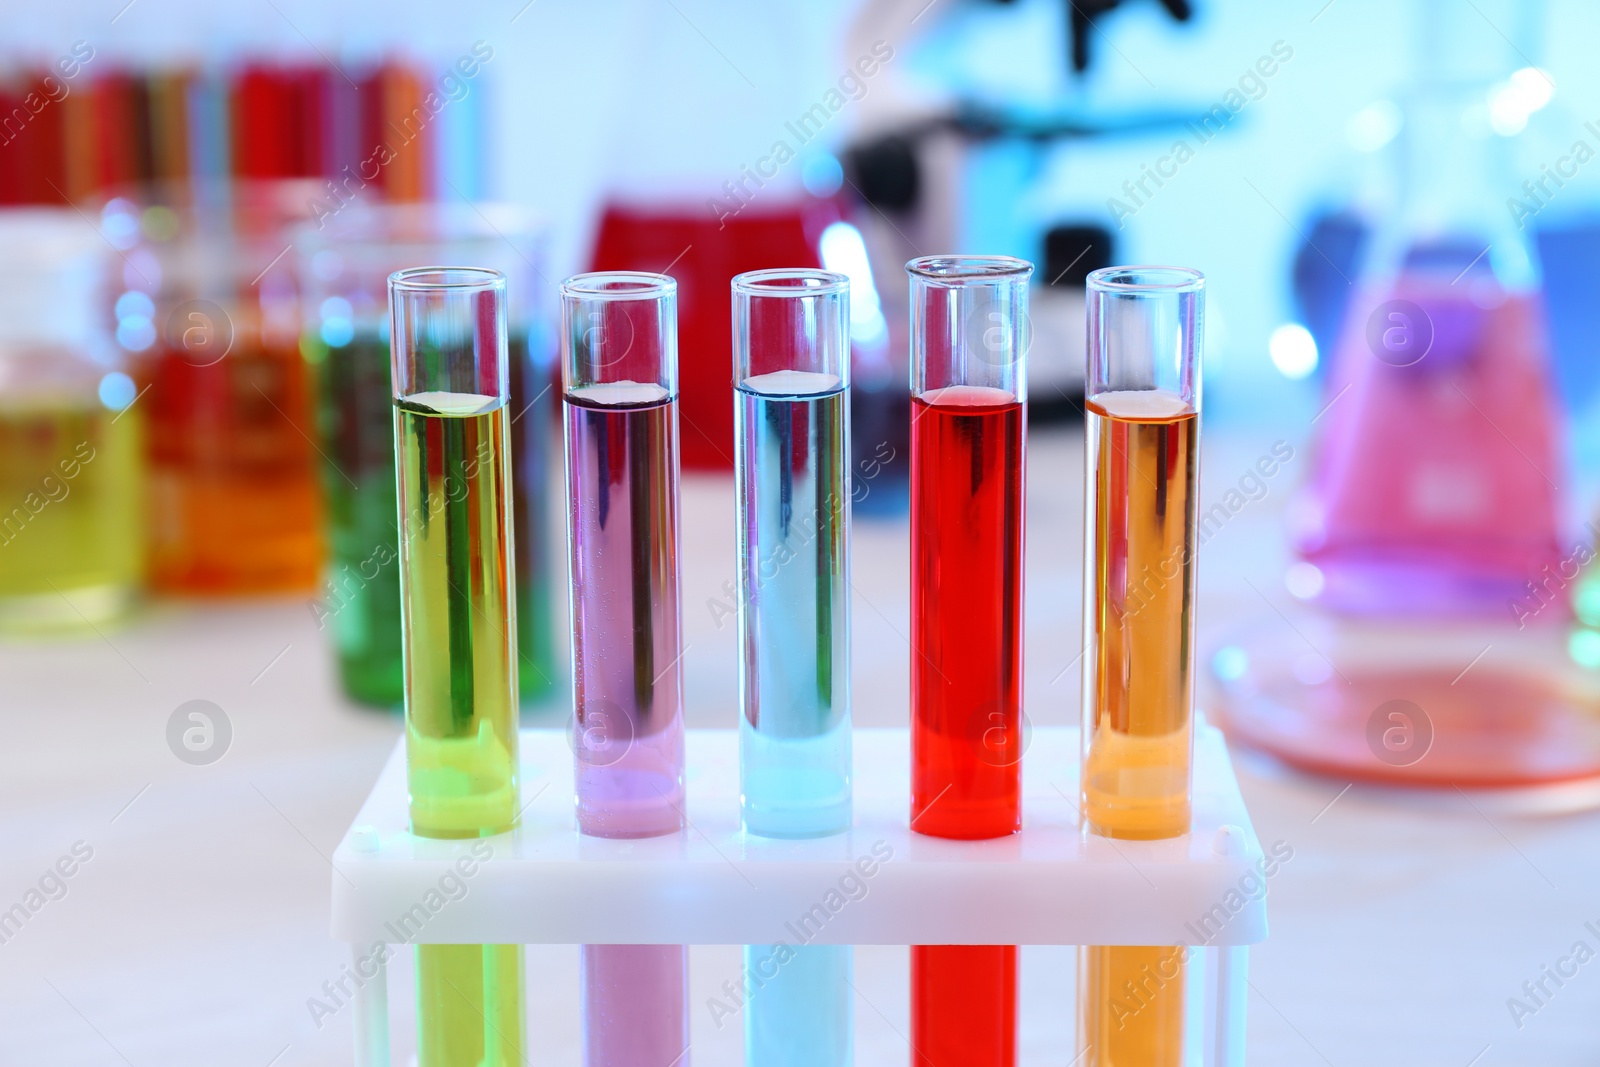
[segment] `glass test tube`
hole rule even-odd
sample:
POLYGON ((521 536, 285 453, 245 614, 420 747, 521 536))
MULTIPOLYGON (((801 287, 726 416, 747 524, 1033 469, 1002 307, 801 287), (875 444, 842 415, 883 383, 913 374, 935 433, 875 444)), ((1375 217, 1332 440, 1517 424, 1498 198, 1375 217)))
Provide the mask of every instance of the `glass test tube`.
MULTIPOLYGON (((851 722, 849 692, 848 545, 850 502, 849 278, 816 270, 769 270, 740 274, 732 281, 740 568, 739 624, 744 653, 741 662, 741 808, 746 831, 773 837, 809 837, 841 832, 851 821, 851 722)), ((746 1063, 754 1067, 847 1067, 853 1060, 852 949, 841 945, 799 945, 780 957, 770 946, 745 946, 745 972, 761 992, 750 996, 745 1011, 746 1063)))
POLYGON ((640 1067, 644 1065, 688 1067, 690 1031, 688 1012, 688 948, 682 945, 584 945, 580 956, 583 1026, 583 1067, 640 1067))
POLYGON ((744 972, 749 989, 745 1005, 745 1067, 850 1067, 853 1063, 853 946, 812 944, 792 946, 785 955, 774 946, 745 945, 744 972))
POLYGON ((1017 995, 1017 946, 947 945, 943 946, 911 946, 911 1043, 915 1051, 913 1067, 985 1067, 1016 1064, 1017 995))
MULTIPOLYGON (((484 269, 427 267, 396 272, 389 280, 395 432, 399 474, 400 578, 404 640, 406 745, 412 832, 423 837, 464 838, 495 835, 513 829, 518 812, 517 701, 507 418, 507 352, 503 275, 484 269)), ((418 1049, 421 1067, 450 1067, 462 1063, 510 1067, 523 1061, 523 953, 519 945, 422 945, 417 947, 418 1049)))
MULTIPOLYGON (((1203 276, 1195 270, 1166 267, 1112 267, 1088 276, 1088 330, 1083 738, 1081 803, 1089 830, 1116 839, 1149 839, 1182 835, 1190 824, 1195 563, 1197 508, 1200 338, 1203 326, 1203 276)), ((1175 947, 1096 947, 1081 952, 1080 1044, 1093 1047, 1096 1064, 1179 1064, 1183 1053, 1183 950, 1175 947), (1139 1011, 1130 1020, 1113 1008, 1129 995, 1129 985, 1142 993, 1139 1011)))
MULTIPOLYGON (((600 272, 575 276, 562 284, 563 376, 573 635, 574 721, 578 825, 583 834, 630 839, 676 832, 685 825, 681 657, 681 576, 678 549, 678 476, 676 281, 662 274, 600 272)), ((629 1067, 641 1063, 679 1064, 687 1048, 687 947, 667 945, 585 945, 582 952, 585 1067, 629 1067)))
POLYGON ((684 826, 684 745, 682 708, 681 567, 679 554, 676 282, 664 275, 633 272, 600 272, 575 276, 562 284, 564 413, 569 534, 578 828, 584 833, 602 837, 645 837, 676 832, 684 826))
MULTIPOLYGON (((927 257, 909 262, 912 337, 911 536, 912 830, 949 838, 993 838, 1017 832, 1021 825, 1020 764, 1024 742, 1021 711, 1024 493, 1028 262, 1004 257, 927 257)), ((913 1047, 934 1064, 1008 1065, 1015 1062, 1015 946, 914 946, 912 950, 913 1047)))
POLYGON ((845 276, 816 270, 768 270, 741 274, 732 280, 738 503, 741 718, 741 810, 746 831, 772 837, 817 837, 845 830, 851 819, 851 726, 849 680, 849 281, 845 276))
POLYGON ((1020 829, 1021 708, 1027 300, 1031 263, 1005 257, 927 257, 909 262, 912 324, 911 575, 912 830, 935 836, 972 839, 1004 836, 1020 829))

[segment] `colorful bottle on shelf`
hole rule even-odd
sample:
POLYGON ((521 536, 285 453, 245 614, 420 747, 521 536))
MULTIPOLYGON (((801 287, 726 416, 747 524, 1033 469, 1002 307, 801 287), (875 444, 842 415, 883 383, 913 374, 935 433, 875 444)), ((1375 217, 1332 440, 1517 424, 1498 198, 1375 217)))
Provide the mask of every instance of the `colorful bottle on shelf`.
MULTIPOLYGON (((969 839, 1007 836, 1021 829, 1021 761, 1025 739, 1021 705, 1025 455, 1027 300, 1031 264, 1008 257, 949 257, 918 258, 907 265, 911 286, 912 377, 911 450, 911 576, 912 830, 933 836, 969 839)), ((960 1064, 1002 1067, 1015 1063, 1015 946, 924 946, 912 947, 912 1046, 931 1065, 960 1064)))

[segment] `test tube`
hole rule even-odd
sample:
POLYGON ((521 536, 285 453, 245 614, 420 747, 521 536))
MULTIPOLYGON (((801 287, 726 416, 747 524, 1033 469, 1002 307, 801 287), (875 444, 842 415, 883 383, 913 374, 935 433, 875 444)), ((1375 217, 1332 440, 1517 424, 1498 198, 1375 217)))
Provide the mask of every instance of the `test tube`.
POLYGON ((574 276, 562 284, 563 371, 572 627, 572 659, 578 826, 584 834, 632 839, 676 832, 684 826, 684 756, 679 536, 676 281, 664 275, 634 272, 599 272, 574 276))
MULTIPOLYGON (((912 830, 933 836, 970 839, 1006 836, 1021 828, 1020 764, 1024 742, 1021 710, 1026 369, 1029 262, 1005 257, 939 256, 913 260, 907 265, 911 295, 911 578, 912 830)), ((1015 946, 931 946, 912 947, 913 1045, 929 1063, 1005 1067, 1015 1062, 1015 946)))
MULTIPOLYGON (((682 721, 680 571, 678 548, 678 474, 676 282, 663 274, 600 272, 571 277, 562 286, 564 406, 573 636, 574 720, 578 825, 583 834, 629 839, 677 832, 683 827, 684 738, 682 721)), ((586 1067, 629 1067, 641 1063, 679 1064, 687 1048, 687 948, 669 945, 588 945, 582 948, 586 1067)))
POLYGON ((853 947, 846 945, 745 945, 744 974, 749 991, 745 1004, 745 1067, 851 1067, 853 1060, 853 947))
MULTIPOLYGON (((1089 831, 1113 838, 1148 839, 1181 836, 1190 824, 1200 357, 1204 277, 1186 268, 1133 266, 1097 270, 1088 277, 1088 361, 1086 395, 1085 621, 1081 806, 1089 831)), ((1095 946, 1080 954, 1080 1044, 1091 1047, 1093 1064, 1179 1065, 1183 1055, 1183 949, 1176 947, 1095 946), (1128 1006, 1129 989, 1144 990, 1136 1013, 1128 1006)))
POLYGON ((687 989, 688 956, 687 945, 585 945, 581 954, 584 1067, 688 1067, 689 1027, 687 989))
POLYGON ((915 1051, 913 1067, 985 1067, 1016 1064, 1017 980, 1017 947, 1011 946, 949 945, 945 946, 913 946, 911 956, 911 1043, 915 1051))
MULTIPOLYGON (((389 277, 394 418, 398 472, 407 772, 411 831, 421 837, 470 838, 504 833, 514 828, 518 814, 517 697, 507 401, 507 345, 503 275, 479 268, 429 267, 399 271, 389 277)), ((421 1067, 468 1063, 510 1067, 523 1061, 523 953, 520 945, 419 945, 417 949, 418 1057, 421 1067)))
POLYGON ((1021 709, 1026 369, 1028 281, 1033 265, 1010 257, 924 257, 910 262, 912 355, 911 514, 911 580, 912 830, 934 836, 971 839, 1004 836, 1020 829, 1021 709))
POLYGON ((817 270, 766 270, 737 275, 732 282, 738 505, 741 732, 741 811, 746 831, 770 837, 812 837, 844 831, 851 819, 851 725, 849 679, 849 281, 845 276, 817 270))

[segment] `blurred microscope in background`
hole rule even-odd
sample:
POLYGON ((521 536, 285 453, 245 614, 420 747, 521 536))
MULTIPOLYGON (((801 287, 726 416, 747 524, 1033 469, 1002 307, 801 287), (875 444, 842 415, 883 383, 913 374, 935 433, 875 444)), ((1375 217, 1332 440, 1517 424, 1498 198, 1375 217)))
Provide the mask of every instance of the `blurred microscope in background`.
MULTIPOLYGON (((1061 143, 1146 135, 1179 126, 1192 113, 1178 106, 1109 115, 1071 100, 1043 108, 1033 101, 997 99, 955 89, 938 105, 910 97, 870 108, 860 136, 844 150, 845 197, 856 205, 851 217, 863 233, 890 323, 892 352, 905 352, 906 288, 903 264, 913 257, 938 251, 1012 254, 1037 263, 1030 312, 1035 336, 1029 352, 1029 424, 1040 425, 1081 417, 1084 375, 1084 280, 1089 272, 1115 262, 1117 243, 1101 217, 1034 218, 1021 215, 1016 207, 1041 179, 1043 157, 1061 143), (1007 158, 996 160, 997 145, 1007 158)), ((916 39, 917 29, 928 35, 939 19, 956 12, 971 18, 974 8, 994 7, 997 18, 1009 14, 1011 0, 933 8, 915 0, 882 0, 867 5, 852 29, 848 51, 878 39, 916 39)), ((1068 80, 1087 71, 1093 58, 1090 39, 1101 32, 1097 21, 1121 5, 1121 0, 1065 1, 1060 66, 1068 80)), ((1186 23, 1194 13, 1187 0, 1150 0, 1174 20, 1186 23)))
MULTIPOLYGON (((925 0, 874 0, 855 17, 838 53, 860 88, 848 105, 857 134, 836 157, 808 142, 815 131, 787 126, 782 136, 801 153, 794 180, 765 158, 722 185, 709 202, 673 190, 675 176, 614 196, 602 211, 590 268, 667 270, 679 280, 683 462, 686 468, 730 469, 733 456, 727 278, 777 261, 838 271, 852 277, 853 442, 857 514, 904 514, 909 454, 906 261, 934 252, 1011 253, 1038 263, 1031 309, 1035 338, 1030 355, 1030 410, 1035 425, 1079 414, 1083 384, 1083 279, 1115 258, 1114 238, 1099 218, 1005 218, 997 228, 973 222, 1004 216, 1039 179, 1039 160, 1058 141, 1120 137, 1178 126, 1189 113, 1176 108, 1107 118, 1080 108, 1039 109, 1023 101, 969 97, 956 89, 931 106, 926 86, 912 85, 908 69, 940 21, 951 16, 1010 19, 1009 5, 989 3, 928 5, 925 0), (1033 160, 1019 167, 991 167, 988 149, 1020 146, 1033 160)), ((1092 59, 1089 23, 1119 5, 1103 1, 1064 5, 1060 70, 1082 72, 1092 59)), ((1180 22, 1191 15, 1188 3, 1167 0, 1163 8, 1180 22)), ((631 145, 652 136, 645 128, 627 137, 631 145)))

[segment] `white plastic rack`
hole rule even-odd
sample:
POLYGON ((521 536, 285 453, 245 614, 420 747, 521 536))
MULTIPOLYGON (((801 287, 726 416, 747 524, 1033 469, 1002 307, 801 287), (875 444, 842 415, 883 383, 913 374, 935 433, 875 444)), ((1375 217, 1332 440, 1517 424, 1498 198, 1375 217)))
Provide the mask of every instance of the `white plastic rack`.
MULTIPOLYGON (((423 840, 409 834, 403 744, 391 757, 333 859, 333 932, 371 972, 374 943, 593 944, 771 944, 777 941, 842 944, 1190 945, 1194 1059, 1207 1067, 1242 1065, 1247 947, 1268 933, 1261 875, 1264 859, 1218 730, 1197 722, 1192 829, 1183 837, 1157 841, 1115 841, 1086 833, 1077 814, 1079 734, 1071 728, 1036 728, 1023 758, 1023 831, 1009 838, 968 842, 928 838, 909 832, 909 737, 905 729, 859 729, 854 733, 855 815, 852 829, 834 837, 794 841, 747 836, 739 827, 738 734, 730 729, 688 731, 687 829, 676 835, 642 840, 605 840, 581 836, 575 830, 573 755, 563 730, 524 730, 521 739, 523 815, 512 834, 470 841, 423 840), (471 889, 454 902, 440 892, 440 878, 453 870, 471 889)), ((356 991, 358 1066, 389 1067, 387 984, 380 962, 377 973, 356 991)))

